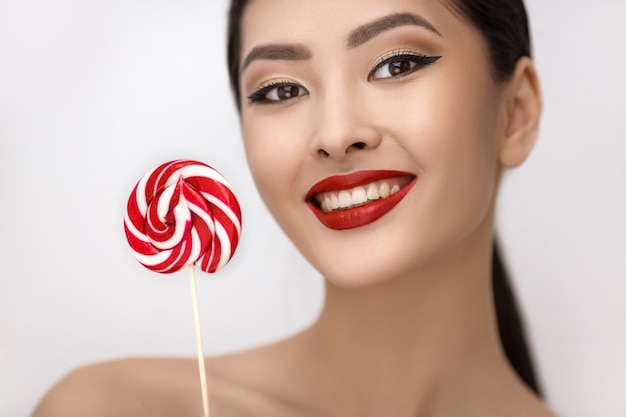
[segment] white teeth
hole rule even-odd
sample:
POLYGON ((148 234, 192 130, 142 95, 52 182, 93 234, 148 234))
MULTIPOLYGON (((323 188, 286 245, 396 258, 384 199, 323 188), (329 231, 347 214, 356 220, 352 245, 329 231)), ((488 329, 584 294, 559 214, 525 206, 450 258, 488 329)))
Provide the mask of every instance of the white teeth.
POLYGON ((380 198, 378 187, 374 184, 370 184, 368 187, 367 192, 367 198, 370 200, 375 200, 379 198, 380 198))
POLYGON ((329 196, 326 196, 321 206, 322 206, 322 210, 327 212, 330 211, 331 211, 331 200, 329 196))
POLYGON ((391 195, 390 186, 385 182, 384 182, 380 185, 379 192, 380 198, 385 198, 390 196, 391 195))
POLYGON ((350 208, 388 197, 399 192, 401 188, 400 179, 391 179, 387 180, 382 180, 371 183, 366 186, 358 186, 350 190, 332 191, 319 194, 316 197, 320 207, 325 212, 329 212, 334 210, 350 208))
POLYGON ((330 202, 329 211, 338 209, 340 207, 338 197, 335 193, 332 193, 330 196, 330 202))
POLYGON ((343 190, 341 191, 340 191, 338 196, 339 206, 341 208, 346 208, 352 205, 351 193, 349 191, 343 190))
POLYGON ((368 198, 364 187, 357 187, 352 190, 351 202, 353 205, 360 204, 367 202, 368 198))

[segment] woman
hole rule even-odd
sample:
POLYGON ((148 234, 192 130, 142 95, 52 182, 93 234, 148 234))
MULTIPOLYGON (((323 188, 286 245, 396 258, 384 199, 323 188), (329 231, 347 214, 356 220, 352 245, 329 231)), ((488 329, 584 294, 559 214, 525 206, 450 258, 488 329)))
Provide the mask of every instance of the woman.
MULTIPOLYGON (((231 3, 229 65, 249 164, 262 198, 289 238, 326 279, 326 300, 318 322, 293 338, 265 347, 207 361, 212 416, 434 416, 552 416, 512 368, 501 346, 491 288, 494 206, 502 170, 520 165, 534 146, 541 109, 540 89, 530 55, 525 13, 521 1, 505 0, 256 0, 231 3)), ((202 414, 195 360, 166 360, 128 360, 88 367, 71 374, 47 395, 34 416, 196 416, 202 414)), ((521 364, 528 384, 533 385, 532 373, 521 364)))

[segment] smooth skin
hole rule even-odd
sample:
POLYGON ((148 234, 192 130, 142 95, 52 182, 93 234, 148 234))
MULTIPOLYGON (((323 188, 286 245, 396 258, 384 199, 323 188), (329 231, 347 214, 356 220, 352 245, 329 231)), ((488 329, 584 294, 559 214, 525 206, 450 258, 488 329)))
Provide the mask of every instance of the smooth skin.
MULTIPOLYGON (((324 308, 316 324, 292 338, 255 350, 207 360, 212 417, 417 417, 543 417, 554 416, 521 382, 505 359, 499 343, 490 288, 490 268, 495 200, 502 170, 522 164, 535 143, 542 104, 536 71, 528 57, 520 59, 510 81, 495 83, 482 35, 440 0, 253 0, 244 13, 242 58, 260 46, 288 44, 299 52, 277 59, 262 56, 248 61, 241 74, 242 106, 241 123, 248 161, 262 198, 290 239, 327 280, 324 308), (312 185, 329 176, 373 169, 399 170, 415 174, 419 181, 395 208, 374 223, 344 231, 330 230, 319 222, 304 200, 312 185), (411 13, 429 24, 396 24, 355 45, 350 43, 351 32, 396 13, 411 13), (415 65, 414 54, 442 57, 427 65, 415 65), (392 63, 379 64, 394 54, 402 56, 392 63), (282 87, 262 89, 277 81, 282 87), (256 93, 256 103, 246 98, 256 93)), ((33 417, 114 416, 200 416, 202 412, 197 369, 193 359, 131 359, 82 368, 66 377, 42 400, 33 417)))

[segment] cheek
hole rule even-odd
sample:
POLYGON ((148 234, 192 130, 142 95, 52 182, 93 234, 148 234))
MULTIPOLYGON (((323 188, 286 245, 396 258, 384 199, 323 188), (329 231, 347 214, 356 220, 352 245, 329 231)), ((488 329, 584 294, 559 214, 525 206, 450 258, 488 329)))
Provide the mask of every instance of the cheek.
MULTIPOLYGON (((306 142, 303 138, 303 122, 294 124, 293 117, 250 117, 246 119, 244 114, 242 131, 248 164, 258 191, 267 208, 283 231, 305 256, 310 255, 311 251, 310 233, 302 232, 306 226, 302 214, 308 212, 304 200, 305 192, 302 179, 306 174, 307 168, 303 162, 303 157, 307 151, 306 142)), ((313 215, 309 216, 313 220, 313 215)))
POLYGON ((260 129, 252 122, 248 122, 243 125, 242 132, 244 142, 247 161, 254 180, 261 197, 265 200, 271 197, 268 193, 272 193, 274 181, 271 180, 277 176, 274 170, 276 164, 276 159, 282 155, 279 152, 275 152, 275 141, 273 137, 270 133, 260 129))
MULTIPOLYGON (((414 155, 422 172, 421 180, 424 201, 429 203, 419 206, 424 210, 423 217, 437 219, 440 232, 469 233, 485 220, 496 194, 498 174, 497 96, 492 82, 488 79, 475 78, 473 86, 469 88, 471 77, 446 77, 446 83, 436 83, 422 92, 421 97, 411 116, 399 121, 402 132, 410 132, 405 144, 409 152, 414 155)), ((401 134, 399 129, 396 134, 401 134)))
POLYGON ((442 155, 441 173, 437 178, 441 187, 446 189, 440 206, 446 207, 449 214, 456 216, 472 228, 483 222, 495 199, 497 187, 498 169, 497 146, 496 133, 494 129, 495 117, 493 103, 489 100, 481 100, 479 95, 465 103, 459 102, 451 112, 454 123, 448 123, 449 129, 447 135, 441 139, 441 146, 437 149, 442 155))
POLYGON ((287 199, 293 199, 297 189, 299 159, 298 155, 302 153, 302 145, 297 139, 297 128, 286 118, 275 119, 271 117, 248 117, 244 115, 242 130, 247 160, 256 185, 260 195, 270 210, 277 216, 281 213, 276 213, 287 199))

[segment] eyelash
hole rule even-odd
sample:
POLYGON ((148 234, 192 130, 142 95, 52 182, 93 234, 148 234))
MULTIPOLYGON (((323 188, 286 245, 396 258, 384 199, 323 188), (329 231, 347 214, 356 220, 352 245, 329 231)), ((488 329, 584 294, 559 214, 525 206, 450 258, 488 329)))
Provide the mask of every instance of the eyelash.
MULTIPOLYGON (((251 94, 248 97, 249 103, 252 104, 260 103, 261 104, 276 104, 290 99, 280 100, 273 100, 266 97, 271 91, 277 88, 284 87, 298 88, 306 91, 306 89, 298 84, 291 81, 283 80, 276 80, 261 86, 251 94)), ((307 91, 304 95, 308 95, 307 91)), ((299 94, 293 98, 301 95, 299 94)))
POLYGON ((442 56, 430 56, 412 51, 404 50, 396 50, 385 56, 379 62, 370 72, 368 76, 368 81, 375 81, 374 75, 385 66, 395 62, 408 61, 412 62, 415 65, 407 71, 401 73, 397 75, 380 79, 401 78, 434 63, 439 60, 442 56))
MULTIPOLYGON (((368 76, 368 81, 377 81, 374 75, 386 65, 402 61, 410 61, 415 65, 408 70, 397 75, 389 77, 380 78, 380 80, 395 78, 401 78, 434 63, 439 60, 442 56, 430 56, 411 51, 403 50, 396 50, 381 58, 381 59, 370 72, 368 76)), ((276 80, 261 86, 251 94, 248 97, 249 104, 277 104, 291 99, 279 100, 273 100, 267 98, 268 93, 277 88, 284 87, 303 89, 306 93, 302 95, 308 95, 308 91, 298 84, 287 80, 276 80)), ((299 93, 295 98, 301 96, 299 93)))

